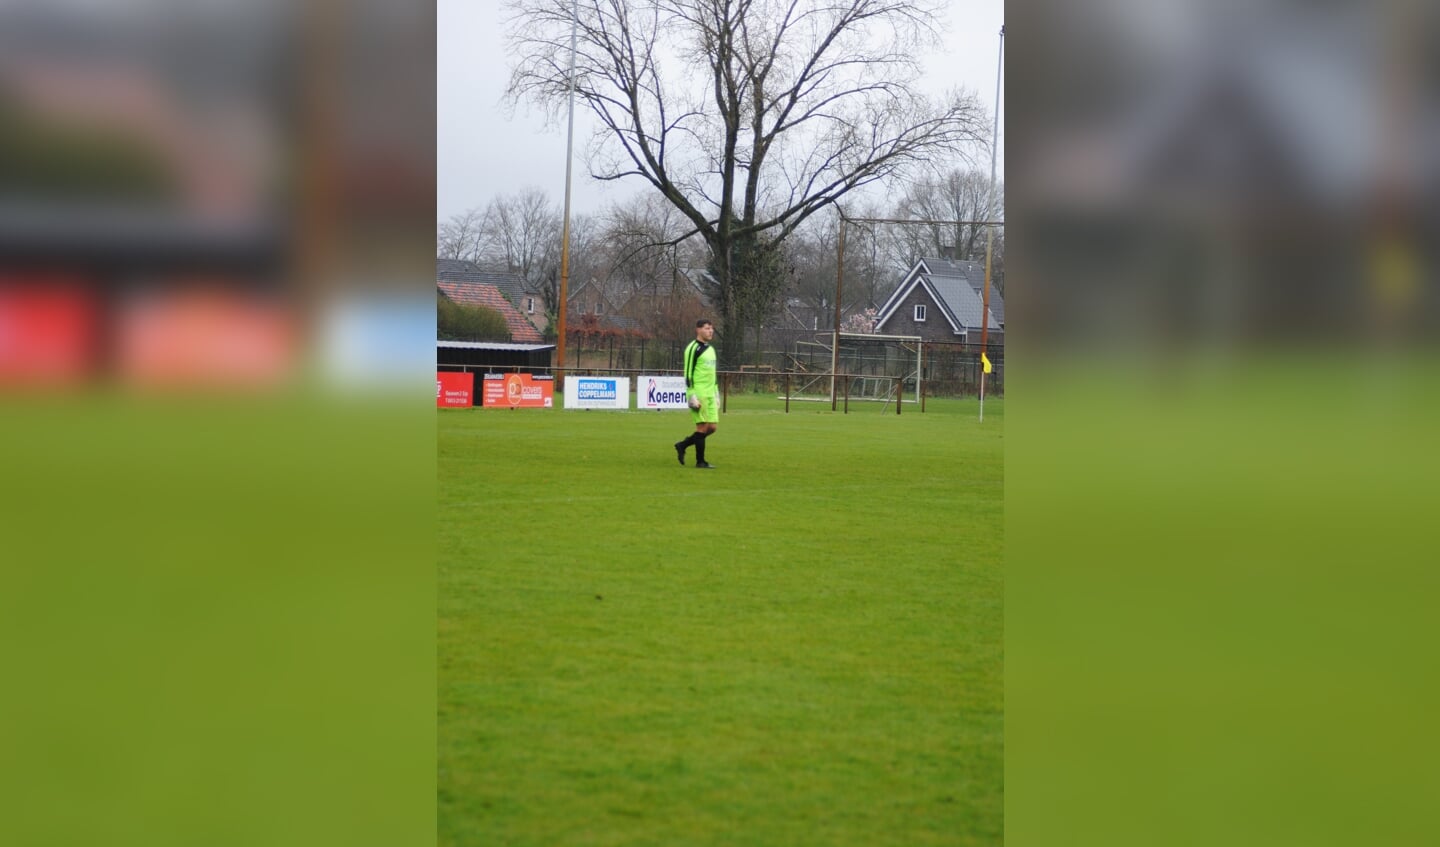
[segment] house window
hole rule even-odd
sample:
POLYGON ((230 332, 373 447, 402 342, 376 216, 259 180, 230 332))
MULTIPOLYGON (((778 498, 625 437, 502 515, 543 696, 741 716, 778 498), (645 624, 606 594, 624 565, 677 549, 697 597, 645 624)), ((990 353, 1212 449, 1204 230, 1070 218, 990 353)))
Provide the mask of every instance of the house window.
POLYGON ((525 298, 526 309, 527 313, 532 314, 534 313, 534 298, 532 297, 525 298))
POLYGON ((595 305, 594 312, 597 316, 604 313, 604 306, 603 301, 597 301, 595 305))
POLYGON ((927 306, 922 304, 917 304, 914 308, 914 321, 918 322, 922 322, 926 321, 927 313, 927 306))

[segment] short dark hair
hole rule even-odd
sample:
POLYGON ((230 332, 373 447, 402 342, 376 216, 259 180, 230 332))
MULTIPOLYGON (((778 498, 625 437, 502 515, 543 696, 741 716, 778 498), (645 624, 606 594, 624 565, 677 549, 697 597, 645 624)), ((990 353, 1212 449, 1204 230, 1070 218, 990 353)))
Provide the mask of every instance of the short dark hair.
POLYGON ((713 327, 713 323, 710 319, 702 318, 697 320, 695 326, 697 329, 702 327, 706 325, 712 325, 713 327))

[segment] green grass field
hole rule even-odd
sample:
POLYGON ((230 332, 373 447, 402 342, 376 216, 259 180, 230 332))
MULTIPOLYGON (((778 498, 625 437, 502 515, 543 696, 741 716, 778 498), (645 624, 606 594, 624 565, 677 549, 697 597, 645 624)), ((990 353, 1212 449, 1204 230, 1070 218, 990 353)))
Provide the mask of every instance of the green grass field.
POLYGON ((818 403, 784 405, 768 396, 734 396, 707 451, 715 471, 678 466, 671 446, 692 428, 684 412, 447 409, 438 413, 438 844, 443 845, 852 845, 999 844, 1003 841, 1003 401, 990 399, 979 423, 974 400, 930 400, 925 414, 908 405, 900 417, 867 402, 842 415, 818 403))

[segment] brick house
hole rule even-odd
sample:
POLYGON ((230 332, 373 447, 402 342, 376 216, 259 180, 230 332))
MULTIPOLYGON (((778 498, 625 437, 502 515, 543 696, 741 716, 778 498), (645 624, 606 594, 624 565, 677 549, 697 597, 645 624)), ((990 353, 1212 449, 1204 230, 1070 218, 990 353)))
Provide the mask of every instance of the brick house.
POLYGON ((589 280, 570 291, 568 296, 567 331, 573 331, 587 322, 604 331, 623 333, 638 331, 640 326, 639 322, 611 299, 594 280, 589 280))
MULTIPOLYGON (((927 257, 916 262, 878 312, 874 332, 879 334, 920 336, 927 341, 979 343, 982 327, 984 268, 982 263, 927 257)), ((992 285, 989 296, 989 325, 987 342, 993 347, 1004 346, 1004 299, 992 285)))
POLYGON ((547 324, 547 320, 542 292, 527 284, 520 274, 508 271, 486 271, 475 263, 467 260, 436 258, 437 280, 448 283, 477 283, 495 287, 513 307, 521 313, 536 328, 543 331, 547 324))
POLYGON ((541 333, 501 292, 496 286, 477 282, 455 282, 437 279, 437 288, 440 294, 455 303, 485 307, 500 313, 505 320, 511 335, 511 342, 538 344, 544 341, 541 333))

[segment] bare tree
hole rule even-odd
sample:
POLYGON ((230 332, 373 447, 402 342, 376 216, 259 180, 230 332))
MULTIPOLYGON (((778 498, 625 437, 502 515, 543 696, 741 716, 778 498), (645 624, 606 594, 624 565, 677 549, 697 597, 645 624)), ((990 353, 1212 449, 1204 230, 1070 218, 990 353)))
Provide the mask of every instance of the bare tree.
MULTIPOLYGON (((846 314, 880 306, 894 289, 905 269, 896 267, 888 262, 883 246, 891 234, 892 225, 871 223, 850 223, 846 231, 844 305, 846 314)), ((868 198, 864 203, 849 211, 852 217, 874 219, 891 217, 878 200, 868 198)))
MULTIPOLYGON (((750 272, 734 273, 737 256, 764 257, 810 216, 858 188, 892 176, 917 163, 984 142, 987 126, 975 96, 957 92, 938 105, 915 93, 922 51, 938 44, 938 0, 580 0, 574 91, 601 124, 590 160, 591 175, 602 180, 641 178, 680 212, 708 246, 719 293, 715 306, 722 335, 749 297, 748 285, 774 286, 757 271, 774 263, 758 260, 750 272)), ((560 110, 570 91, 571 0, 512 0, 510 46, 516 58, 508 91, 512 101, 529 100, 560 110)))
POLYGON ((484 215, 480 210, 473 208, 453 216, 447 221, 439 226, 437 236, 437 256, 441 258, 475 261, 480 261, 483 244, 483 231, 482 226, 484 215))
POLYGON ((833 329, 834 297, 836 292, 837 230, 834 220, 812 219, 812 222, 798 229, 786 243, 796 269, 788 294, 795 306, 794 319, 802 329, 833 329))
MULTIPOLYGON (((989 175, 977 169, 954 170, 913 182, 895 206, 893 217, 934 221, 973 221, 996 220, 1003 218, 1003 185, 997 185, 992 203, 989 175)), ((961 260, 982 261, 985 253, 985 227, 971 224, 901 226, 896 232, 897 262, 909 267, 921 256, 939 256, 953 249, 953 257, 961 260)))
POLYGON ((606 293, 619 302, 635 295, 644 295, 652 299, 669 294, 675 284, 680 244, 689 230, 688 223, 672 205, 656 195, 645 194, 611 206, 604 217, 603 251, 608 255, 609 265, 606 275, 606 293))
MULTIPOLYGON (((831 330, 835 324, 835 300, 837 292, 838 219, 828 215, 813 219, 798 229, 786 243, 793 270, 792 279, 787 295, 794 318, 791 325, 820 330, 831 330)), ((846 227, 845 269, 841 314, 842 323, 851 315, 882 303, 899 281, 900 274, 883 262, 883 242, 887 228, 852 221, 846 227)), ((878 205, 867 202, 855 205, 850 211, 857 218, 882 218, 878 205)))
POLYGON ((543 287, 552 267, 559 267, 560 212, 542 189, 531 187, 512 195, 503 195, 488 203, 483 220, 483 252, 487 260, 499 264, 521 275, 529 286, 538 289, 543 287))
MULTIPOLYGON (((600 280, 605 276, 607 264, 605 246, 608 238, 604 216, 579 212, 572 214, 570 234, 571 239, 569 266, 570 292, 574 292, 580 285, 593 279, 600 280)), ((559 237, 557 228, 556 250, 548 279, 551 286, 546 295, 550 302, 558 303, 559 266, 559 237)))
MULTIPOLYGON (((482 209, 474 208, 453 216, 438 228, 437 257, 471 260, 489 269, 515 272, 523 278, 527 289, 540 292, 549 321, 553 321, 558 309, 558 275, 560 252, 561 212, 542 189, 531 187, 512 195, 502 195, 493 199, 482 209)), ((587 280, 594 271, 593 244, 599 234, 594 216, 577 215, 572 218, 572 276, 587 280)))

